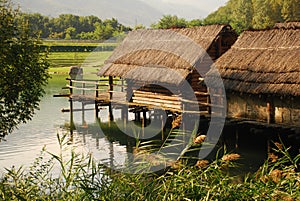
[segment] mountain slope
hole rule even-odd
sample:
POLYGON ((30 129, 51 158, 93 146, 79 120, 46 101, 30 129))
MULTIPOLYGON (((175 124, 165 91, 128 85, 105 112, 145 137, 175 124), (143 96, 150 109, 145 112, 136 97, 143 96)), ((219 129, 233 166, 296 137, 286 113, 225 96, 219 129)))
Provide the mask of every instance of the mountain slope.
POLYGON ((113 17, 123 24, 133 26, 136 24, 143 24, 148 26, 152 23, 156 22, 165 14, 170 14, 177 15, 180 17, 192 19, 193 18, 201 18, 207 15, 207 13, 198 8, 191 5, 179 5, 161 1, 154 1, 150 3, 148 1, 140 0, 87 0, 83 1, 81 0, 63 0, 65 1, 57 0, 14 0, 12 1, 19 5, 24 12, 38 12, 44 15, 52 16, 54 17, 60 14, 67 13, 79 15, 94 15, 99 17, 102 19, 112 18, 113 17))
POLYGON ((102 19, 112 18, 113 17, 118 19, 122 23, 126 25, 134 25, 137 23, 142 23, 148 25, 158 20, 163 14, 149 5, 142 2, 138 0, 100 0, 88 0, 84 1, 80 0, 67 0, 63 1, 59 0, 14 0, 13 2, 20 5, 21 9, 25 12, 37 12, 54 17, 64 13, 69 13, 79 15, 94 15, 99 17, 102 19))

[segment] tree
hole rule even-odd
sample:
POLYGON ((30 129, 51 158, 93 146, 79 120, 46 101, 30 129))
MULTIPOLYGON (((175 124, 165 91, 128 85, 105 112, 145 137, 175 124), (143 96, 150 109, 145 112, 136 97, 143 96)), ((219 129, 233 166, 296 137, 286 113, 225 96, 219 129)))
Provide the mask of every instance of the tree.
POLYGON ((0 139, 17 127, 18 123, 25 123, 32 118, 35 109, 38 109, 39 102, 44 92, 43 87, 47 82, 49 76, 47 72, 49 65, 46 59, 46 54, 43 54, 39 44, 39 39, 30 35, 29 26, 27 22, 21 22, 16 19, 20 17, 20 12, 16 9, 14 9, 10 0, 0 0, 0 62, 1 66, 0 75, 0 139))
POLYGON ((274 26, 275 22, 272 18, 273 14, 272 6, 271 5, 270 1, 260 0, 255 0, 254 7, 255 12, 253 18, 253 27, 257 29, 263 29, 265 28, 274 26))
POLYGON ((72 27, 68 27, 65 31, 65 39, 67 40, 74 39, 76 36, 76 28, 72 27))
POLYGON ((179 18, 175 15, 164 15, 159 21, 157 24, 152 24, 151 26, 152 28, 161 29, 179 28, 183 28, 187 27, 188 22, 183 18, 179 18))
POLYGON ((250 0, 238 0, 235 5, 233 11, 231 19, 231 26, 239 33, 252 27, 253 8, 252 1, 250 0))
POLYGON ((228 1, 226 5, 221 7, 216 11, 215 11, 207 16, 204 20, 204 24, 206 25, 211 24, 229 24, 232 20, 232 15, 234 7, 236 3, 234 1, 230 0, 231 1, 228 1))
POLYGON ((300 21, 300 0, 283 0, 282 11, 282 16, 285 21, 300 21))
POLYGON ((146 27, 145 26, 141 24, 138 24, 134 26, 133 30, 146 29, 146 27))
POLYGON ((189 23, 188 21, 188 26, 191 27, 199 26, 203 26, 204 22, 203 24, 203 20, 198 19, 195 19, 191 20, 189 23))
POLYGON ((216 11, 208 15, 203 21, 204 24, 229 24, 239 33, 245 30, 252 28, 259 29, 264 29, 272 26, 277 22, 300 21, 300 0, 229 0, 225 6, 221 7, 216 11))

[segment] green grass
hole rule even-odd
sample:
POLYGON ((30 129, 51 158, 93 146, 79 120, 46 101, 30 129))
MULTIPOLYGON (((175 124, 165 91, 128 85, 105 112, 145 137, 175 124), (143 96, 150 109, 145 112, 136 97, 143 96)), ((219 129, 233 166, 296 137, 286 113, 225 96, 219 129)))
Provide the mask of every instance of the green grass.
POLYGON ((58 74, 68 74, 70 65, 71 66, 80 66, 84 68, 84 73, 93 73, 97 72, 98 68, 99 70, 104 63, 104 61, 113 53, 111 52, 91 52, 93 53, 87 52, 51 52, 53 53, 49 53, 49 57, 50 67, 49 72, 53 74, 53 73, 58 74))
MULTIPOLYGON (((48 56, 50 64, 49 74, 69 74, 69 66, 81 66, 84 70, 84 74, 94 73, 98 72, 96 71, 103 66, 104 62, 112 53, 112 51, 105 51, 101 52, 50 52, 48 56)), ((94 47, 101 46, 117 46, 117 43, 101 43, 98 41, 93 41, 71 40, 73 41, 65 40, 45 40, 42 45, 53 46, 57 45, 62 46, 96 46, 94 47)))
POLYGON ((119 44, 117 43, 105 43, 97 41, 87 40, 44 40, 42 43, 47 46, 57 46, 55 45, 64 46, 75 46, 73 45, 80 46, 96 46, 94 47, 101 46, 116 46, 119 44))

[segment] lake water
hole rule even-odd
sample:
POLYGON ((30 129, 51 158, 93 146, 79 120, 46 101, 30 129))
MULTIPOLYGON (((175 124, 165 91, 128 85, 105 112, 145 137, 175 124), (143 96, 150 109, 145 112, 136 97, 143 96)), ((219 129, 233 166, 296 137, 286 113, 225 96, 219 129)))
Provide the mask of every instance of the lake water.
MULTIPOLYGON (((61 88, 66 85, 66 75, 53 75, 46 89, 46 93, 40 103, 40 110, 37 111, 32 120, 25 124, 20 125, 19 128, 5 138, 0 144, 0 172, 3 172, 4 168, 8 168, 13 166, 17 167, 22 165, 26 167, 33 163, 35 159, 43 148, 45 145, 48 152, 56 153, 59 149, 57 137, 58 133, 62 135, 68 131, 62 129, 63 125, 69 123, 69 113, 62 113, 61 108, 69 108, 69 103, 67 98, 53 98, 53 95, 62 92, 61 88)), ((92 152, 94 157, 100 160, 109 158, 112 153, 115 157, 116 163, 123 163, 126 157, 126 147, 122 146, 117 143, 112 143, 104 137, 95 139, 88 131, 88 129, 84 129, 86 130, 84 135, 74 132, 74 142, 69 146, 75 146, 79 149, 85 152, 92 152)), ((95 116, 94 111, 85 111, 85 120, 87 124, 95 123, 95 116)), ((82 121, 82 116, 80 112, 74 114, 74 120, 77 125, 81 125, 82 121)), ((99 114, 103 121, 107 120, 106 110, 104 110, 99 114)))
MULTIPOLYGON (((22 165, 26 167, 33 163, 45 145, 47 150, 52 153, 57 153, 59 149, 57 134, 63 135, 69 132, 62 128, 70 122, 70 114, 61 112, 61 108, 69 108, 69 103, 67 98, 53 98, 53 95, 62 92, 62 87, 66 85, 66 75, 53 75, 53 79, 50 80, 48 85, 45 89, 46 93, 42 99, 40 105, 40 110, 37 111, 32 120, 25 124, 19 126, 19 128, 5 138, 5 141, 0 142, 0 173, 4 171, 4 168, 9 168, 13 166, 17 167, 22 165)), ((126 159, 130 156, 126 153, 133 150, 128 145, 125 137, 121 140, 114 136, 101 135, 98 131, 101 127, 97 123, 94 110, 85 111, 84 119, 83 123, 81 112, 74 112, 74 121, 77 127, 80 132, 75 132, 73 142, 68 146, 75 147, 82 152, 91 152, 96 160, 109 160, 116 166, 124 164, 126 159)), ((223 137, 229 151, 232 150, 240 154, 242 158, 241 162, 243 165, 242 171, 252 171, 258 168, 264 161, 267 156, 267 143, 272 139, 265 135, 267 131, 261 128, 256 128, 249 124, 248 127, 242 126, 238 128, 235 126, 229 126, 225 127, 223 137), (237 129, 239 134, 238 138, 239 144, 238 149, 235 144, 237 129)), ((104 109, 100 111, 100 117, 102 122, 108 121, 108 111, 104 109)), ((115 118, 121 117, 120 111, 115 111, 115 118)), ((81 105, 75 105, 74 108, 81 108, 81 105)), ((298 141, 291 140, 298 146, 298 141)), ((277 132, 271 131, 277 135, 277 132)), ((130 115, 130 119, 134 118, 130 115)))

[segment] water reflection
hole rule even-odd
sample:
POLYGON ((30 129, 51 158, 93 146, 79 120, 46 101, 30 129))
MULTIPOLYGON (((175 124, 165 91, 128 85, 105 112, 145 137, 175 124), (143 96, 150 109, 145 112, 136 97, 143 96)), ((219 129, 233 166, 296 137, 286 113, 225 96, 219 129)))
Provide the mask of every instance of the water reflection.
MULTIPOLYGON (((41 101, 40 106, 40 110, 36 111, 36 114, 31 121, 24 125, 20 125, 18 130, 16 130, 0 143, 0 173, 6 167, 25 165, 26 166, 30 165, 39 154, 43 147, 46 146, 47 150, 51 152, 56 153, 59 149, 57 138, 57 133, 64 134, 68 132, 65 128, 69 124, 70 118, 70 113, 61 113, 61 109, 70 107, 67 98, 52 98, 53 94, 58 94, 65 84, 65 75, 61 76, 55 75, 46 88, 46 95, 41 101)), ((88 110, 84 112, 84 116, 81 112, 74 113, 74 122, 76 126, 76 131, 74 132, 73 141, 70 145, 76 147, 83 152, 91 152, 96 160, 110 164, 112 166, 122 166, 129 157, 127 153, 132 153, 135 145, 135 140, 130 138, 126 135, 109 129, 106 122, 108 121, 108 110, 104 108, 100 111, 100 118, 102 123, 96 120, 95 110, 88 110)), ((241 154, 242 159, 239 163, 243 164, 241 171, 254 171, 263 163, 267 156, 268 151, 268 146, 271 141, 278 141, 280 136, 289 145, 293 145, 297 151, 299 148, 299 136, 298 141, 294 138, 288 139, 289 136, 296 132, 290 129, 281 129, 272 128, 266 129, 261 126, 231 124, 226 126, 222 135, 222 139, 211 156, 212 159, 215 155, 215 152, 225 144, 229 153, 230 151, 241 154)), ((202 122, 201 128, 204 135, 208 125, 206 122, 202 122)), ((121 110, 114 110, 114 115, 117 119, 121 117, 121 110)), ((74 108, 82 108, 81 103, 74 103, 74 108)), ((132 120, 135 116, 130 116, 128 120, 132 120)), ((85 109, 89 109, 87 105, 85 109)), ((92 105, 90 109, 93 109, 92 105)))
MULTIPOLYGON (((57 133, 62 135, 67 132, 62 126, 69 123, 69 114, 60 112, 62 108, 67 108, 70 106, 66 98, 53 98, 53 95, 61 92, 61 88, 65 85, 65 75, 53 75, 47 87, 45 88, 46 94, 42 99, 40 103, 40 110, 37 111, 32 120, 26 124, 19 125, 19 128, 5 138, 5 141, 0 142, 0 172, 3 172, 4 168, 8 168, 12 166, 29 166, 39 154, 45 145, 46 149, 50 152, 56 153, 59 149, 59 145, 57 139, 57 133)), ((71 146, 75 146, 80 149, 92 152, 95 158, 102 160, 106 159, 113 155, 118 163, 123 163, 126 147, 121 145, 116 142, 111 143, 106 137, 95 139, 88 129, 83 132, 74 133, 74 142, 71 146)), ((95 116, 94 111, 87 111, 85 114, 85 124, 87 125, 95 123, 95 116)), ((74 120, 79 129, 81 129, 82 123, 82 116, 79 114, 74 115, 74 120)), ((104 122, 107 117, 105 109, 99 113, 104 122)))

